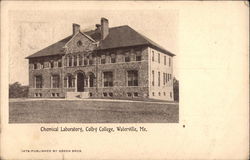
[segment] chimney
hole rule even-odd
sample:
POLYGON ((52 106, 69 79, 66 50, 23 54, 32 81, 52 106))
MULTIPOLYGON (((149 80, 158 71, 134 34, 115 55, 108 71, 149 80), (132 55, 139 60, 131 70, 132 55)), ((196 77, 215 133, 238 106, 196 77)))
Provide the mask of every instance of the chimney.
POLYGON ((104 18, 101 18, 101 39, 104 40, 107 36, 109 33, 109 24, 108 19, 104 18))
POLYGON ((80 25, 78 24, 73 23, 73 35, 74 35, 80 32, 80 25))
POLYGON ((101 25, 100 24, 96 24, 96 30, 101 31, 101 25))

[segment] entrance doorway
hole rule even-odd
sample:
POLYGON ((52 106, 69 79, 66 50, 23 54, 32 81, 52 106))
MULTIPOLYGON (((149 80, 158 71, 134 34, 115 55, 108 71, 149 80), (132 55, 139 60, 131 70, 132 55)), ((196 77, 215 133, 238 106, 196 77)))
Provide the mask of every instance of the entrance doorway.
POLYGON ((77 74, 77 92, 83 92, 84 90, 84 74, 80 72, 78 73, 77 74))

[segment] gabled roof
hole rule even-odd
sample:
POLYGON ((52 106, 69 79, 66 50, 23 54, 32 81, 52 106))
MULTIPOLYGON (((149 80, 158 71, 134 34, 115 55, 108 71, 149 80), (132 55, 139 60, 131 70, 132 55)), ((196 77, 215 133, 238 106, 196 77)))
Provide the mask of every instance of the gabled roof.
MULTIPOLYGON (((164 53, 170 55, 170 56, 174 56, 174 54, 168 51, 159 45, 143 35, 139 33, 130 27, 126 25, 122 26, 110 28, 109 29, 109 33, 107 37, 103 40, 101 40, 101 36, 100 31, 96 30, 92 30, 87 32, 82 33, 96 41, 99 41, 101 42, 100 43, 98 50, 102 50, 116 48, 126 47, 144 45, 150 46, 154 48, 158 49, 164 53)), ((42 56, 63 55, 65 54, 64 48, 63 48, 67 42, 71 40, 72 36, 73 35, 70 36, 65 38, 29 56, 26 58, 42 57, 42 56)))

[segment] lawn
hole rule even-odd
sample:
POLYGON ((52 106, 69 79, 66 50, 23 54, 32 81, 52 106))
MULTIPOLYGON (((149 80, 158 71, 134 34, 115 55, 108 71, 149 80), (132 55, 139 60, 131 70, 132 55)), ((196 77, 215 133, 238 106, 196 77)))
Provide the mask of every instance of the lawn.
POLYGON ((111 101, 71 100, 41 100, 35 101, 26 100, 22 101, 9 101, 9 123, 178 123, 179 119, 179 105, 174 103, 152 102, 129 102, 111 101))

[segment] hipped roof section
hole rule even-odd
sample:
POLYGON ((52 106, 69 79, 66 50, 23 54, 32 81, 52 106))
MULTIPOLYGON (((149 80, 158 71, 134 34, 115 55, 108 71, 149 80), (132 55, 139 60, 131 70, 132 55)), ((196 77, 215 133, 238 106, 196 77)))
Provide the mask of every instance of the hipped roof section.
MULTIPOLYGON (((144 45, 157 49, 166 54, 170 56, 175 56, 175 55, 156 43, 145 36, 139 33, 130 27, 126 25, 122 26, 110 28, 109 29, 109 33, 107 37, 103 40, 101 40, 101 35, 100 31, 96 30, 92 30, 87 32, 82 33, 88 36, 94 40, 96 41, 100 41, 99 46, 96 50, 104 50, 117 48, 128 47, 144 45)), ((32 58, 48 56, 59 55, 64 55, 65 53, 65 48, 64 50, 65 44, 69 41, 70 41, 73 36, 74 35, 71 35, 35 53, 25 58, 28 58, 26 59, 32 58)))

